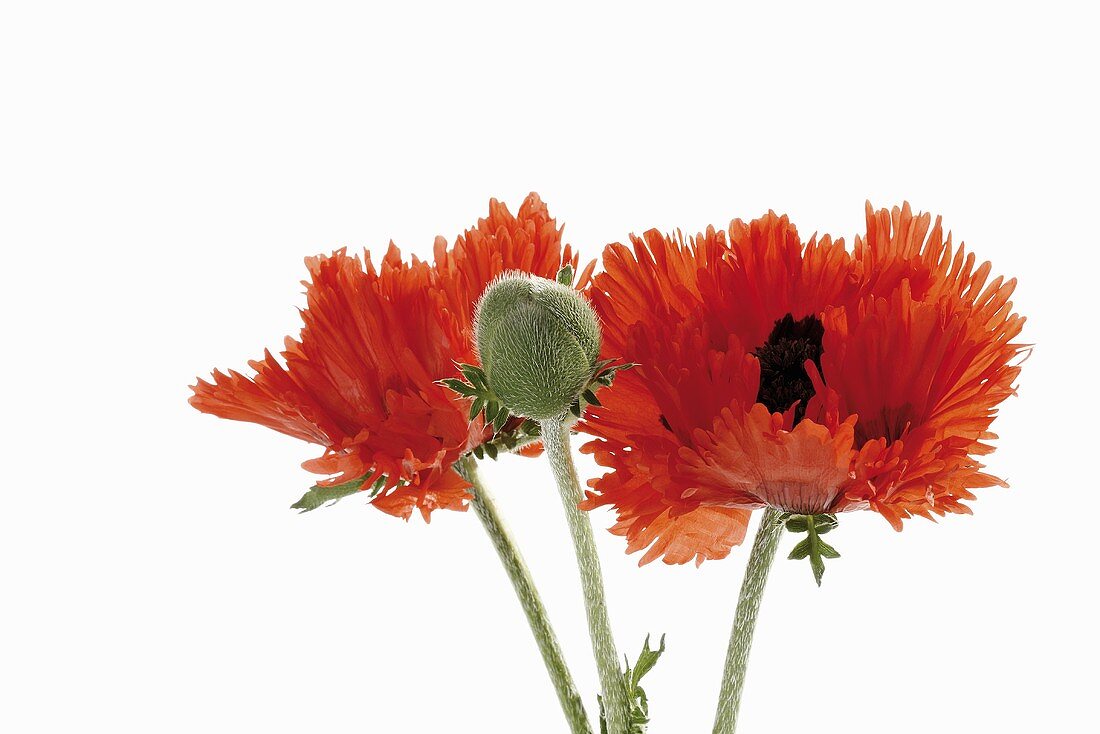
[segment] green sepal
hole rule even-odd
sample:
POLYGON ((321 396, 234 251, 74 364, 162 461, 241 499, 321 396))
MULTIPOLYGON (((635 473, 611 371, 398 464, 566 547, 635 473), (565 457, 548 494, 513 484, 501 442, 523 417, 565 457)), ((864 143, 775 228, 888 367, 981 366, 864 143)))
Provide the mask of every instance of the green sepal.
POLYGON ((463 363, 458 363, 457 365, 460 371, 473 388, 486 387, 486 377, 480 367, 474 365, 463 363))
POLYGON ((456 378, 447 378, 449 379, 440 380, 439 383, 461 395, 469 397, 476 396, 479 392, 470 385, 456 378))
POLYGON ((580 396, 569 406, 569 412, 575 417, 580 419, 588 405, 602 406, 596 395, 597 391, 603 387, 610 387, 615 376, 620 371, 634 368, 635 363, 626 363, 614 365, 615 359, 607 359, 596 362, 593 375, 580 396))
POLYGON ((497 413, 491 421, 494 430, 494 434, 501 432, 505 425, 512 416, 509 413, 502 405, 494 405, 497 409, 497 413))
POLYGON ((365 487, 367 477, 363 477, 346 482, 330 486, 315 485, 301 497, 298 501, 291 505, 291 509, 297 509, 302 513, 311 511, 327 504, 334 504, 342 498, 364 491, 368 493, 370 499, 374 499, 385 485, 387 479, 383 474, 369 487, 365 487))
POLYGON ((469 415, 469 420, 473 421, 477 416, 485 407, 485 399, 478 397, 471 404, 469 415))
MULTIPOLYGON (((487 378, 482 369, 477 366, 458 362, 454 364, 465 379, 448 378, 437 381, 439 385, 446 387, 462 397, 472 398, 468 417, 472 422, 478 415, 483 413, 486 426, 491 426, 495 435, 499 434, 507 422, 513 417, 488 385, 487 378)), ((474 453, 481 459, 481 453, 474 453)))
MULTIPOLYGON (((513 451, 541 438, 541 428, 538 422, 526 418, 513 428, 506 431, 498 429, 492 439, 473 448, 469 453, 479 459, 483 459, 487 456, 491 459, 496 460, 500 453, 513 451)), ((506 419, 514 418, 502 408, 498 414, 498 420, 502 416, 506 419)))

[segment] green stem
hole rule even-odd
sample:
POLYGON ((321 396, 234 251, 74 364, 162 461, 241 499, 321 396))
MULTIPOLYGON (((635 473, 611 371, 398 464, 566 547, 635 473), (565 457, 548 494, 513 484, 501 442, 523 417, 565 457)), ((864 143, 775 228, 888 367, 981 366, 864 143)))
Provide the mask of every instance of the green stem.
POLYGON ((783 528, 780 511, 769 508, 764 511, 748 561, 736 609, 736 614, 727 651, 724 676, 721 685, 713 734, 731 734, 735 731, 738 711, 744 683, 747 662, 763 592, 783 528))
POLYGON ((481 481, 473 457, 466 457, 459 462, 456 468, 474 487, 474 498, 471 505, 484 527, 516 592, 540 652, 572 734, 592 734, 592 730, 581 698, 565 661, 559 644, 531 575, 500 514, 492 496, 481 481))
POLYGON ((601 684, 608 734, 627 734, 629 715, 628 695, 611 629, 605 599, 602 575, 589 517, 577 507, 583 497, 580 485, 570 451, 568 428, 560 419, 541 420, 543 443, 560 492, 575 548, 583 589, 590 635, 601 684))

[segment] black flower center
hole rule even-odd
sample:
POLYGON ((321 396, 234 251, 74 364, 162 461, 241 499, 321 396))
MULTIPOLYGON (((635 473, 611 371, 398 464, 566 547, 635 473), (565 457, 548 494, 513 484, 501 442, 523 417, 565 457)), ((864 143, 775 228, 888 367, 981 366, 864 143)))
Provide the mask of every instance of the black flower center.
POLYGON ((807 402, 814 394, 812 383, 803 366, 806 360, 812 360, 820 371, 820 359, 823 349, 824 326, 816 316, 808 316, 796 321, 790 313, 776 321, 766 342, 753 352, 760 362, 760 384, 757 400, 773 412, 784 412, 798 401, 794 423, 799 422, 804 416, 807 402))

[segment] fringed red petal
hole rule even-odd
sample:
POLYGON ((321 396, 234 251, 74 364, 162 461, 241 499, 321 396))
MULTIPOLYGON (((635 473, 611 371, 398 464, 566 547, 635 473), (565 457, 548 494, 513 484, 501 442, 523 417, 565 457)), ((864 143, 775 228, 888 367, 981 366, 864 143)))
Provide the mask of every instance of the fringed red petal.
POLYGON ((679 448, 680 474, 685 480, 684 496, 704 505, 751 508, 769 506, 800 514, 818 514, 832 511, 848 479, 854 438, 854 417, 832 430, 805 419, 792 428, 782 414, 771 414, 765 406, 755 403, 747 413, 738 407, 723 410, 710 429, 696 429, 693 444, 679 448))
POLYGON ((613 505, 620 519, 613 531, 627 536, 632 550, 647 546, 666 557, 680 531, 672 521, 705 507, 746 509, 766 505, 804 514, 872 508, 898 528, 906 517, 966 513, 975 488, 1004 484, 985 472, 976 458, 990 453, 995 407, 1013 392, 1023 346, 1016 341, 1025 320, 1012 312, 1013 280, 990 279, 991 267, 945 238, 940 221, 904 206, 878 212, 867 206, 867 235, 857 238, 852 253, 827 235, 804 243, 788 220, 771 212, 749 223, 734 220, 727 236, 712 229, 687 241, 650 231, 632 239, 632 249, 616 243, 604 249, 604 272, 593 277, 592 300, 604 324, 606 356, 639 363, 633 371, 622 374, 599 408, 592 408, 579 428, 596 438, 584 448, 611 471, 593 482, 585 507, 613 505), (801 365, 812 388, 803 408, 797 401, 774 412, 756 402, 761 376, 757 353, 786 317, 816 320, 822 327, 821 352, 801 365))
MULTIPOLYGON (((418 509, 426 520, 434 509, 465 510, 469 486, 452 468, 456 461, 492 436, 480 416, 470 421, 468 401, 439 385, 438 380, 458 375, 454 362, 475 362, 472 331, 475 304, 485 286, 502 271, 519 270, 553 279, 564 263, 577 267, 578 257, 561 240, 561 230, 536 194, 529 195, 514 217, 502 203, 491 200, 488 214, 449 247, 443 237, 436 240, 434 266, 413 258, 407 263, 392 243, 376 269, 367 252, 361 260, 340 250, 329 256, 307 258, 306 308, 302 310, 303 328, 298 339, 287 339, 282 364, 269 353, 253 364, 255 377, 215 372, 213 382, 199 380, 190 403, 200 410, 225 418, 254 422, 324 447, 323 455, 304 464, 308 470, 329 476, 321 485, 365 478, 364 487, 385 476, 384 485, 372 503, 380 510, 406 519, 418 509)), ((586 287, 594 267, 591 263, 577 279, 577 287, 586 287)), ((538 452, 538 445, 525 450, 526 455, 538 452)))

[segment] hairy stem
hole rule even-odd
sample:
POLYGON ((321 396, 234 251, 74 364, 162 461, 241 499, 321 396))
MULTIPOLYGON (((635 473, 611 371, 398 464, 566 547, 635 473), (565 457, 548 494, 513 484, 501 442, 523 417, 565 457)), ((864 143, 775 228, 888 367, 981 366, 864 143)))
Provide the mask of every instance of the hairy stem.
POLYGON ((540 652, 572 734, 592 734, 592 730, 581 698, 565 661, 556 636, 531 575, 515 543, 500 514, 492 496, 481 481, 473 457, 466 457, 459 462, 456 468, 474 487, 474 498, 471 505, 486 531, 516 592, 540 652))
POLYGON ((736 614, 729 642, 714 727, 713 734, 733 734, 736 727, 737 716, 745 678, 747 662, 763 592, 783 528, 780 512, 769 507, 763 514, 749 558, 736 609, 736 614))
POLYGON ((560 419, 541 420, 544 447, 560 492, 575 548, 582 584, 590 636, 601 684, 608 734, 626 734, 629 717, 628 695, 610 625, 605 599, 602 575, 589 517, 577 507, 583 496, 570 451, 568 428, 560 419))

